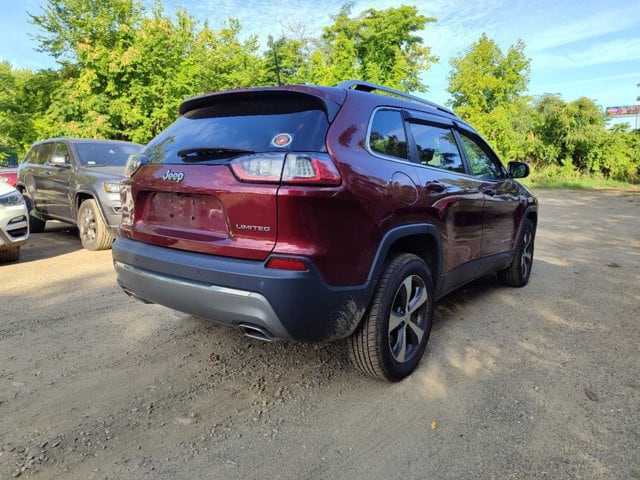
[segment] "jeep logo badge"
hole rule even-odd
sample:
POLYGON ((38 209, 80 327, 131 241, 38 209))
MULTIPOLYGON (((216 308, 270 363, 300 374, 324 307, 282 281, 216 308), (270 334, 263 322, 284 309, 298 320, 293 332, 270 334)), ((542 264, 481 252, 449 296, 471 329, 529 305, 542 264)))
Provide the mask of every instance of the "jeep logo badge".
POLYGON ((181 182, 184 178, 185 175, 184 172, 173 172, 170 168, 162 177, 162 179, 166 181, 168 180, 177 182, 181 182))

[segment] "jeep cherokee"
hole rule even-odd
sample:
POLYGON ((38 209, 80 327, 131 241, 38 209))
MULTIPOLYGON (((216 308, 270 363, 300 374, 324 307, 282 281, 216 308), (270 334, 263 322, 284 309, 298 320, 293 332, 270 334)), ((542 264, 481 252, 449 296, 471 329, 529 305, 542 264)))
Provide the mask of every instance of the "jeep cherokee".
POLYGON ((426 347, 432 323, 434 302, 460 286, 495 270, 507 286, 525 286, 531 273, 538 204, 532 193, 514 179, 528 175, 528 165, 511 161, 507 169, 477 132, 448 109, 405 93, 365 82, 349 81, 336 87, 294 86, 255 88, 215 93, 184 100, 177 120, 146 146, 142 153, 129 157, 121 190, 122 220, 119 236, 112 249, 118 283, 129 295, 242 329, 250 338, 318 342, 348 338, 350 356, 355 366, 372 377, 394 381, 407 377, 416 367, 426 347))

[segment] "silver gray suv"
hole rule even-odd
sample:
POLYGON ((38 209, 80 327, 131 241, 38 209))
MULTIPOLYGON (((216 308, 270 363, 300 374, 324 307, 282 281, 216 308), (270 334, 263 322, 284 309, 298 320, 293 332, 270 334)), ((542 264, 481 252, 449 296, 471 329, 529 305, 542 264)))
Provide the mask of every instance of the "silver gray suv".
POLYGON ((123 141, 65 138, 55 138, 37 142, 31 147, 19 168, 16 186, 25 198, 29 211, 29 223, 31 233, 43 232, 47 220, 53 219, 77 225, 83 247, 89 250, 101 250, 110 248, 121 219, 120 206, 120 182, 124 173, 124 166, 130 154, 141 152, 142 145, 123 141))

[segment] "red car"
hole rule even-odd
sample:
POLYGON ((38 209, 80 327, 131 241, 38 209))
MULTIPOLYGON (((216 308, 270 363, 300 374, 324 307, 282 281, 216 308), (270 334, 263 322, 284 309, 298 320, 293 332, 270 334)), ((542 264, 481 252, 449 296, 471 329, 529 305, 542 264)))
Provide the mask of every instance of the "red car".
POLYGON ((16 186, 18 167, 18 161, 16 155, 9 155, 3 158, 0 158, 0 181, 7 183, 12 186, 16 186))
POLYGON ((506 169, 492 149, 471 126, 442 106, 377 85, 352 80, 336 87, 294 86, 248 89, 211 94, 186 100, 180 107, 180 117, 139 154, 130 156, 121 190, 122 225, 112 253, 120 287, 134 297, 237 327, 252 338, 318 342, 348 338, 352 363, 369 376, 395 381, 412 373, 425 350, 432 323, 434 301, 466 283, 496 270, 506 285, 524 287, 531 273, 537 217, 537 200, 517 179, 530 173, 527 164, 512 161, 506 169))

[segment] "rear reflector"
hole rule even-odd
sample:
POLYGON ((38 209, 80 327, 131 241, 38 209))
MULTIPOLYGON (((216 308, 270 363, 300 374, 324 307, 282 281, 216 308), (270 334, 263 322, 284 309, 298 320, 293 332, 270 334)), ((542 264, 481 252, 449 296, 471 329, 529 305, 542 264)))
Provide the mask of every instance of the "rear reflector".
POLYGON ((279 257, 273 257, 268 260, 266 266, 267 268, 276 269, 290 270, 295 271, 308 271, 308 266, 303 260, 295 258, 279 257))

